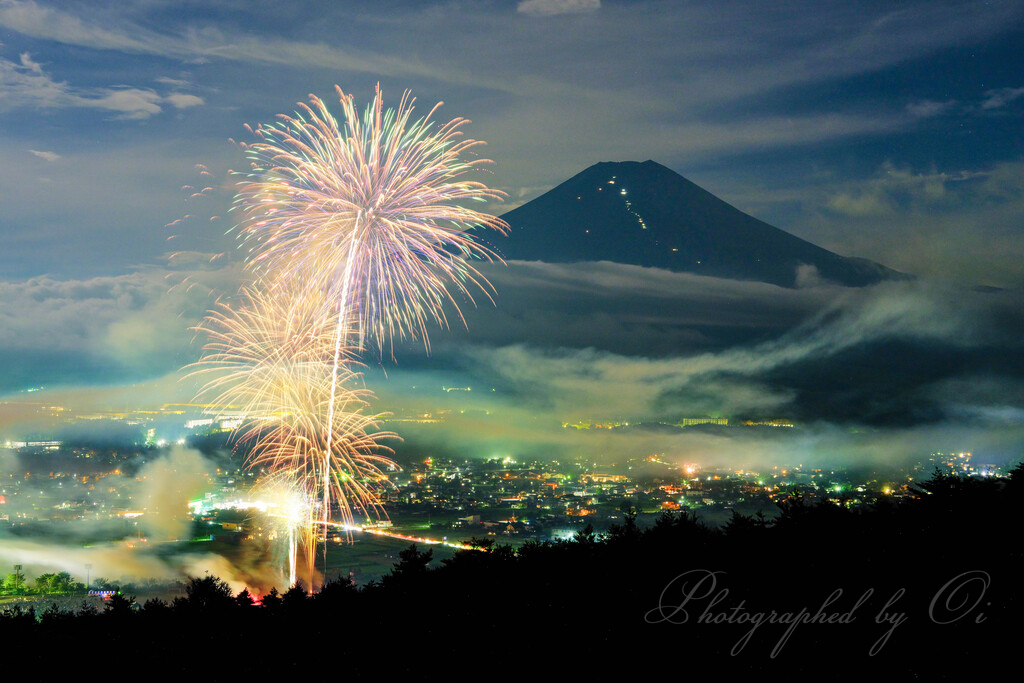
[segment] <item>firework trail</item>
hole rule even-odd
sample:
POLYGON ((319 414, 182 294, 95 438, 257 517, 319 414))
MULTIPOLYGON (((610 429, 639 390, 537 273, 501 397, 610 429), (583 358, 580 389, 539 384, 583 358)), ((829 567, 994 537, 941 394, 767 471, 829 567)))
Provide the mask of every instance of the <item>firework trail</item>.
POLYGON ((298 550, 301 546, 306 549, 306 561, 310 561, 309 549, 314 547, 316 525, 311 513, 313 507, 310 500, 305 496, 297 482, 282 485, 280 481, 271 482, 261 479, 253 489, 251 494, 263 503, 263 510, 267 517, 274 521, 278 533, 287 538, 287 547, 288 577, 289 585, 296 585, 298 578, 298 550))

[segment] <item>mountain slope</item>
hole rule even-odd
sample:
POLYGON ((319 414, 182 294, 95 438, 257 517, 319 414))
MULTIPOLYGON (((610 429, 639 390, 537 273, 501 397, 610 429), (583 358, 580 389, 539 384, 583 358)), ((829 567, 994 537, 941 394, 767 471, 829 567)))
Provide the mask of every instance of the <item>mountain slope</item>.
POLYGON ((735 279, 763 281, 789 287, 796 285, 800 266, 813 266, 820 277, 849 286, 860 286, 906 276, 869 260, 842 257, 745 214, 667 168, 653 161, 637 162, 603 162, 594 165, 541 196, 501 217, 511 225, 511 237, 500 246, 508 259, 566 262, 606 260, 735 279))

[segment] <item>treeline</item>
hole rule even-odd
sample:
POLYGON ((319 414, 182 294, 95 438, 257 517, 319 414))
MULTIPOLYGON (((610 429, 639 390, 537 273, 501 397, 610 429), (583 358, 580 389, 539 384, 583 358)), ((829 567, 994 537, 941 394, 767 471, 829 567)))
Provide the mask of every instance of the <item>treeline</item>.
POLYGON ((528 543, 518 550, 475 539, 484 551, 462 551, 436 569, 429 568, 432 553, 413 546, 405 550, 389 575, 358 590, 346 579, 331 580, 312 596, 301 586, 263 596, 259 606, 246 591, 236 595, 216 577, 193 578, 183 595, 169 603, 155 598, 137 606, 130 595, 117 595, 101 611, 85 606, 76 612, 53 607, 39 614, 13 607, 0 614, 0 642, 16 644, 18 656, 53 665, 47 648, 54 644, 80 652, 97 650, 120 657, 136 651, 159 659, 161 670, 223 677, 266 673, 365 675, 468 671, 503 678, 512 673, 666 675, 677 677, 762 674, 845 679, 917 680, 977 678, 1017 646, 1022 571, 1021 506, 1024 501, 1024 468, 1019 466, 1005 480, 937 476, 920 487, 918 499, 895 503, 884 500, 866 509, 789 499, 775 519, 736 516, 722 529, 707 528, 690 514, 666 512, 651 528, 641 528, 632 516, 601 538, 585 528, 572 541, 528 543))
POLYGON ((99 577, 91 579, 88 586, 67 572, 45 573, 29 580, 20 569, 5 575, 0 584, 0 596, 12 596, 33 597, 86 595, 88 591, 111 591, 119 593, 156 592, 184 592, 185 584, 176 580, 154 579, 137 579, 129 581, 117 581, 99 577))
POLYGON ((30 583, 26 580, 26 575, 19 570, 6 574, 0 586, 0 595, 51 595, 84 593, 86 589, 85 584, 75 581, 68 572, 46 573, 36 577, 34 581, 30 583))

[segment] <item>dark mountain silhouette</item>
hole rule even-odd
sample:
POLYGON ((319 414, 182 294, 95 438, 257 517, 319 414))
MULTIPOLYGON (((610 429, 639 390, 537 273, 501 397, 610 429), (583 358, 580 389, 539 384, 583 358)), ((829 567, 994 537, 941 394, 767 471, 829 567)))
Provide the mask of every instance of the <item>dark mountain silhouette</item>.
POLYGON ((814 266, 819 277, 848 286, 861 286, 908 276, 866 259, 842 257, 745 214, 655 161, 637 162, 603 162, 594 165, 541 196, 502 216, 511 226, 510 237, 501 247, 508 259, 569 262, 605 260, 734 279, 762 281, 788 287, 797 285, 800 266, 814 266))

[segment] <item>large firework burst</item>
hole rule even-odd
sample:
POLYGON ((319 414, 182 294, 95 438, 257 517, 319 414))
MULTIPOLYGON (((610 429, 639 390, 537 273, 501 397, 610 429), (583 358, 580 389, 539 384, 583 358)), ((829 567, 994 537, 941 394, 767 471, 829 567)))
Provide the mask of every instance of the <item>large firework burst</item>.
POLYGON ((311 105, 300 104, 301 113, 255 129, 261 141, 246 146, 252 167, 235 200, 243 215, 240 229, 251 251, 249 266, 270 282, 299 279, 309 288, 321 290, 334 311, 346 312, 351 304, 360 348, 368 338, 382 349, 396 338, 420 338, 429 349, 427 323, 432 320, 446 327, 445 304, 450 302, 461 319, 461 313, 449 287, 473 301, 470 285, 488 295, 489 284, 471 264, 472 260, 499 258, 475 239, 476 228, 508 229, 502 220, 465 205, 474 202, 499 199, 504 195, 464 176, 489 160, 464 158, 480 141, 461 138, 462 118, 437 127, 430 120, 437 107, 426 117, 412 121, 414 99, 406 91, 397 110, 384 110, 380 88, 360 119, 351 96, 337 89, 345 120, 341 127, 321 100, 310 94, 311 105))

